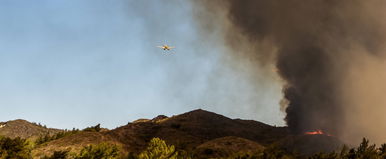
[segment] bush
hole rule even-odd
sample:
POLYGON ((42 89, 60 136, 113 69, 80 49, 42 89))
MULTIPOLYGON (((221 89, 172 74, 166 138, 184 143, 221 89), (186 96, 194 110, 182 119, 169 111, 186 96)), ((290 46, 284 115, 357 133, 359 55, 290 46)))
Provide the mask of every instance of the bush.
POLYGON ((81 150, 79 154, 74 157, 76 159, 111 159, 118 158, 119 152, 119 150, 117 146, 115 145, 104 143, 100 143, 102 144, 94 145, 90 145, 85 147, 81 150))
POLYGON ((68 155, 68 151, 55 151, 52 156, 46 156, 41 159, 66 159, 68 155))
POLYGON ((2 159, 7 159, 16 158, 21 159, 30 158, 30 154, 31 150, 28 147, 28 142, 24 139, 22 139, 18 137, 14 139, 13 139, 6 137, 0 137, 0 155, 2 159))

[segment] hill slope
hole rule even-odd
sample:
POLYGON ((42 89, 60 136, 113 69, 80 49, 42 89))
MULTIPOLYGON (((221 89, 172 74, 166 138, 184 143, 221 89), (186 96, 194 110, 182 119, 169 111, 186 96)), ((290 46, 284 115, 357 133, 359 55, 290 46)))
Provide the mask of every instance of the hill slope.
POLYGON ((220 158, 230 156, 233 154, 240 153, 256 153, 261 152, 264 148, 264 146, 250 140, 249 140, 242 138, 230 136, 226 137, 224 137, 211 140, 200 145, 196 148, 195 153, 202 158, 220 158))
POLYGON ((300 154, 303 149, 305 153, 321 150, 331 150, 325 147, 333 147, 341 143, 329 136, 304 136, 300 135, 296 136, 290 134, 288 128, 284 127, 275 127, 259 122, 250 120, 232 119, 226 117, 218 114, 199 109, 179 115, 168 117, 162 115, 150 120, 138 120, 115 129, 101 132, 81 132, 55 140, 39 146, 33 153, 41 155, 51 153, 56 150, 67 150, 78 151, 82 147, 89 144, 97 144, 103 142, 113 143, 119 145, 125 153, 130 152, 138 153, 145 149, 149 141, 154 137, 158 137, 164 140, 169 144, 175 145, 177 149, 184 150, 191 152, 195 151, 199 153, 203 153, 208 150, 219 153, 213 153, 214 156, 226 154, 225 151, 244 151, 249 152, 255 150, 262 150, 264 147, 275 143, 288 150, 295 148, 300 154), (312 146, 312 149, 303 148, 299 142, 306 142, 310 140, 308 146, 312 146), (327 142, 334 140, 334 142, 332 146, 327 142), (319 144, 323 143, 321 147, 312 144, 319 144))
POLYGON ((18 120, 13 120, 5 122, 0 122, 0 135, 3 136, 13 138, 17 137, 26 138, 30 138, 34 139, 40 136, 47 134, 51 134, 51 135, 59 132, 63 130, 57 129, 47 128, 43 126, 20 119, 16 119, 18 120))

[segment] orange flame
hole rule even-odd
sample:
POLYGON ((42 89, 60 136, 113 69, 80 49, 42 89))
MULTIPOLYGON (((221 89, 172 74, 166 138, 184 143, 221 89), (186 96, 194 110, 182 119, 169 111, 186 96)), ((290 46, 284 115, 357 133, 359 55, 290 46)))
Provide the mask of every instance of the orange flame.
POLYGON ((307 135, 318 135, 319 134, 320 135, 325 133, 321 130, 317 130, 315 131, 309 131, 304 133, 307 135))
POLYGON ((326 133, 319 129, 320 130, 312 131, 305 132, 306 135, 322 135, 333 136, 331 135, 326 133))

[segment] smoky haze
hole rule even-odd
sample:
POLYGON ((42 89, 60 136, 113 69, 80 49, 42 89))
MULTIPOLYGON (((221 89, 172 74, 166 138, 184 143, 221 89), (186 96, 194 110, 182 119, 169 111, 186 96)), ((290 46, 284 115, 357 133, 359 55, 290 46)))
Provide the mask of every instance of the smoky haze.
MULTIPOLYGON (((385 142, 386 127, 385 112, 386 96, 385 71, 385 28, 386 21, 382 18, 386 16, 386 2, 381 0, 362 1, 358 0, 341 0, 337 1, 325 0, 312 0, 308 1, 298 0, 247 0, 241 1, 230 0, 226 1, 200 1, 196 3, 198 8, 205 8, 205 13, 197 13, 197 17, 210 32, 212 25, 220 25, 227 26, 223 33, 234 58, 239 59, 248 59, 254 63, 251 67, 258 69, 273 69, 268 65, 274 65, 276 71, 283 80, 283 98, 281 102, 284 106, 286 114, 285 121, 293 133, 303 133, 307 131, 319 129, 340 137, 347 141, 356 142, 363 137, 367 137, 378 143, 385 142), (225 16, 221 22, 209 20, 204 14, 210 14, 209 18, 225 16)), ((259 80, 254 83, 258 84, 259 80)))

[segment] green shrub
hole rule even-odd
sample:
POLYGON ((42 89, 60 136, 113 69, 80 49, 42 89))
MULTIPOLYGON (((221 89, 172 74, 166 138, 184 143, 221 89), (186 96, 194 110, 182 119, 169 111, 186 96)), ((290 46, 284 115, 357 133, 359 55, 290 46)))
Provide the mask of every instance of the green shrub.
POLYGON ((27 143, 26 139, 22 139, 18 137, 13 139, 6 137, 0 137, 0 155, 2 159, 11 159, 15 158, 20 159, 31 158, 30 153, 31 151, 28 146, 28 141, 27 143))
POLYGON ((85 147, 81 150, 79 154, 74 157, 76 159, 111 159, 118 158, 119 154, 119 150, 117 146, 115 145, 104 143, 100 143, 102 144, 94 145, 90 145, 85 147))
POLYGON ((189 157, 188 153, 184 151, 177 151, 174 145, 167 145, 165 141, 159 138, 153 138, 149 143, 148 147, 142 152, 137 156, 134 158, 141 159, 189 159, 192 157, 189 157))

